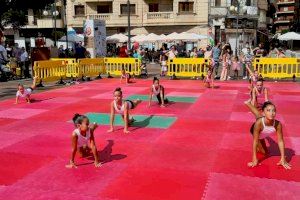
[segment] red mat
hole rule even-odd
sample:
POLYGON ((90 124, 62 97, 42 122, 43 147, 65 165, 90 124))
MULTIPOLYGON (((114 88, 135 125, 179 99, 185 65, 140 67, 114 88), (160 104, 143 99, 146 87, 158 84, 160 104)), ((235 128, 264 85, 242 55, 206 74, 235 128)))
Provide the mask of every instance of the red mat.
POLYGON ((148 94, 152 84, 151 80, 135 80, 136 83, 128 85, 119 83, 119 79, 104 79, 31 95, 36 100, 31 104, 22 103, 14 105, 14 98, 0 102, 0 161, 0 199, 88 199, 114 200, 153 199, 165 200, 174 199, 194 200, 205 199, 300 199, 300 133, 299 118, 300 86, 295 83, 279 83, 266 82, 266 86, 270 89, 270 98, 277 106, 277 119, 282 122, 287 156, 293 168, 288 171, 276 165, 280 158, 276 136, 267 142, 272 157, 264 158, 261 154, 262 164, 255 168, 248 168, 247 164, 251 159, 252 137, 248 131, 255 118, 242 103, 249 98, 248 82, 216 82, 218 89, 205 89, 201 81, 189 80, 180 80, 176 81, 162 80, 167 95, 178 96, 197 97, 196 103, 175 103, 161 109, 155 102, 149 109, 146 102, 142 102, 131 114, 166 116, 177 117, 176 122, 167 129, 142 128, 130 127, 131 134, 123 134, 123 127, 117 127, 115 132, 107 133, 109 126, 100 126, 95 132, 96 143, 100 160, 105 164, 100 168, 96 169, 93 164, 93 157, 83 158, 76 157, 77 169, 68 169, 64 167, 70 158, 71 148, 71 136, 74 126, 70 121, 75 113, 86 113, 91 112, 110 113, 109 105, 113 98, 112 94, 114 89, 121 86, 125 96, 148 94))

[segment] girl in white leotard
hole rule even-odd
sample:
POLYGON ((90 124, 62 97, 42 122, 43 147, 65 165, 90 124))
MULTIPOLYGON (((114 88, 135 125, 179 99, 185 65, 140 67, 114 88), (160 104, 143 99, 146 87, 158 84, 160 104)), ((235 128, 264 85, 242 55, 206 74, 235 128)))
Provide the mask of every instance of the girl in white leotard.
POLYGON ((18 90, 16 94, 16 99, 15 104, 18 104, 19 103, 19 99, 21 98, 25 98, 27 102, 27 103, 31 103, 31 95, 33 91, 36 87, 36 82, 38 77, 34 77, 32 85, 28 88, 26 90, 22 84, 19 84, 18 86, 18 90))
POLYGON ((81 156, 84 157, 88 156, 90 153, 91 149, 94 156, 95 162, 94 161, 95 167, 100 167, 101 165, 100 161, 99 160, 96 146, 94 136, 94 132, 97 127, 97 124, 89 125, 89 120, 86 116, 77 114, 75 114, 74 118, 73 116, 73 121, 76 128, 73 132, 72 135, 72 152, 70 162, 66 167, 69 168, 77 168, 74 161, 77 150, 81 156))
POLYGON ((256 122, 252 126, 250 131, 253 136, 253 140, 252 151, 253 152, 252 161, 248 163, 248 167, 254 167, 258 165, 257 150, 264 154, 268 155, 268 150, 265 142, 265 138, 271 135, 277 134, 278 145, 280 150, 281 158, 277 165, 281 165, 286 169, 291 169, 291 165, 286 161, 285 156, 285 147, 282 130, 282 125, 279 121, 275 119, 276 114, 276 110, 275 105, 270 102, 265 102, 262 107, 262 115, 258 110, 258 109, 251 104, 251 100, 245 101, 245 103, 256 118, 256 122))
POLYGON ((163 107, 165 107, 165 104, 168 103, 168 99, 166 99, 164 94, 165 88, 161 85, 159 83, 159 79, 155 77, 154 76, 153 83, 153 84, 150 89, 149 100, 148 108, 149 107, 151 106, 151 103, 153 96, 156 96, 160 106, 163 107))
POLYGON ((123 99, 122 92, 121 88, 116 88, 114 92, 114 99, 111 103, 110 108, 111 106, 110 125, 110 130, 109 128, 108 132, 113 132, 114 130, 113 126, 115 113, 121 114, 122 117, 124 121, 124 133, 129 133, 128 128, 129 125, 133 122, 134 122, 134 119, 129 119, 129 111, 130 109, 134 109, 140 102, 141 104, 141 100, 138 99, 133 101, 127 100, 124 101, 123 99))

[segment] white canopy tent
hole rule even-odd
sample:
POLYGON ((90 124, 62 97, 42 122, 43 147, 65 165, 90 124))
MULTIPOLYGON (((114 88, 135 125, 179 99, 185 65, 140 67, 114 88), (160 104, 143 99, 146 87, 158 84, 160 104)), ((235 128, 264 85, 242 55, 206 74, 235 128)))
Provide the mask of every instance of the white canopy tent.
POLYGON ((171 40, 175 40, 192 41, 197 41, 203 39, 207 39, 207 36, 197 34, 193 33, 181 32, 183 33, 177 34, 178 33, 173 33, 167 36, 168 39, 171 40))
POLYGON ((115 34, 106 38, 107 43, 123 43, 128 41, 128 37, 127 36, 120 33, 121 34, 115 34))
POLYGON ((143 34, 139 35, 137 35, 131 38, 131 41, 134 42, 143 42, 145 37, 147 36, 143 34))
POLYGON ((277 38, 280 40, 287 41, 296 40, 300 40, 300 34, 293 32, 289 32, 287 33, 286 33, 282 35, 281 35, 277 38))

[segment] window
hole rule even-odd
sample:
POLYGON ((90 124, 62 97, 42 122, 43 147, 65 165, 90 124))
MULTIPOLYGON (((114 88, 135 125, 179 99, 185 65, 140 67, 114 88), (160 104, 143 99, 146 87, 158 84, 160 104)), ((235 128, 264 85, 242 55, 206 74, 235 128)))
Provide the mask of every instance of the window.
MULTIPOLYGON (((127 15, 128 13, 127 4, 121 4, 120 7, 121 11, 121 15, 127 15)), ((136 14, 135 4, 130 4, 130 14, 136 14)))
POLYGON ((97 12, 98 14, 105 13, 112 13, 112 6, 110 5, 98 5, 97 8, 97 12))
POLYGON ((215 0, 215 7, 220 7, 221 5, 221 0, 215 0))
POLYGON ((75 12, 75 16, 85 15, 85 9, 84 5, 75 5, 74 8, 75 12))
POLYGON ((149 12, 159 12, 159 8, 158 10, 159 7, 159 4, 157 3, 152 3, 150 4, 149 5, 149 12))
POLYGON ((193 13, 193 10, 194 2, 179 2, 179 13, 193 13))

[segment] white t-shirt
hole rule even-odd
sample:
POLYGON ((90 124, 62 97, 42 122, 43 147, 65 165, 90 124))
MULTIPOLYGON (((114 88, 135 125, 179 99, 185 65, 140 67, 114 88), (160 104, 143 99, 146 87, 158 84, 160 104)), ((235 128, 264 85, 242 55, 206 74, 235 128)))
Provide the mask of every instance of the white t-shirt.
POLYGON ((171 59, 172 59, 176 58, 177 52, 178 51, 172 52, 174 51, 169 51, 169 53, 168 58, 171 59))
POLYGON ((16 94, 17 97, 21 97, 24 98, 28 96, 29 95, 31 95, 32 89, 30 88, 26 89, 25 89, 23 94, 18 90, 16 94))

